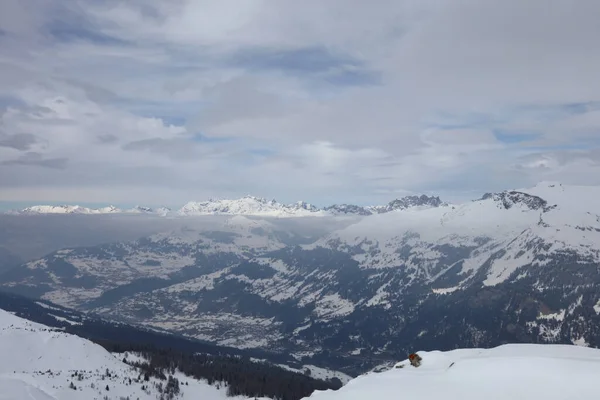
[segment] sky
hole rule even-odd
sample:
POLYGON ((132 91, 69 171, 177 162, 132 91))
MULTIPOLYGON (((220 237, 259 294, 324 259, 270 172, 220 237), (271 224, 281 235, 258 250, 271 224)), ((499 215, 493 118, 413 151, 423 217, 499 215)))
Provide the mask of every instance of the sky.
POLYGON ((0 5, 0 204, 66 203, 180 205, 188 201, 254 195, 289 202, 303 200, 322 205, 340 202, 375 205, 409 193, 437 194, 448 200, 479 197, 485 192, 531 186, 540 181, 559 181, 565 184, 600 185, 600 23, 600 3, 596 0, 469 0, 271 0, 127 0, 1 0, 0 5))

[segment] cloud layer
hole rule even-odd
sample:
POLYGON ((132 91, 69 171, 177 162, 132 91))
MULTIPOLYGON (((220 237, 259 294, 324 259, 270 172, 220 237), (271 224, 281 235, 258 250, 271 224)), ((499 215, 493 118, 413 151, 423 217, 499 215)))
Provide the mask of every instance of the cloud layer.
POLYGON ((600 3, 594 0, 575 2, 538 0, 480 1, 388 0, 276 1, 141 0, 115 1, 3 0, 0 5, 0 201, 40 201, 180 204, 190 199, 253 194, 289 201, 305 199, 322 204, 345 200, 364 204, 386 201, 400 192, 436 193, 456 198, 550 180, 576 184, 600 184, 600 53, 595 51, 600 34, 600 3))

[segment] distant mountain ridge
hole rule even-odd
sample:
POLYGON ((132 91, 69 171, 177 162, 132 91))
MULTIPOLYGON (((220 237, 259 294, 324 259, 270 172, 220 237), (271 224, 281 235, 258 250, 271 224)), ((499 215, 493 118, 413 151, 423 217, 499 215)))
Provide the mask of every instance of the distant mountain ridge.
POLYGON ((92 208, 75 205, 39 205, 8 212, 14 215, 67 214, 101 215, 106 214, 141 214, 165 216, 193 216, 216 215, 241 215, 275 217, 333 216, 349 215, 364 216, 414 208, 422 208, 447 206, 448 203, 441 201, 439 197, 431 197, 426 195, 414 196, 408 196, 394 200, 385 205, 363 206, 348 204, 336 204, 322 208, 303 201, 288 204, 284 204, 277 201, 249 195, 238 199, 211 199, 204 201, 192 201, 187 203, 176 212, 166 207, 154 208, 139 206, 129 209, 122 209, 111 205, 99 208, 92 208))
POLYGON ((105 207, 95 208, 85 207, 77 205, 37 205, 18 210, 14 210, 7 212, 7 214, 18 215, 58 214, 82 214, 87 215, 110 214, 147 214, 166 215, 171 212, 171 209, 164 207, 154 208, 138 206, 128 209, 122 209, 112 205, 109 205, 105 207))

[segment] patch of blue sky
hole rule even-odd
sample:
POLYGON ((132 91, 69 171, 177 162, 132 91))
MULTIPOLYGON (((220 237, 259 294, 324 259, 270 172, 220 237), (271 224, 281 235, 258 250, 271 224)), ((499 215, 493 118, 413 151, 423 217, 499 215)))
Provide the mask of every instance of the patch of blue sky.
POLYGON ((600 109, 600 102, 594 101, 582 102, 555 104, 541 104, 523 105, 505 110, 503 113, 507 115, 511 119, 516 120, 525 119, 543 122, 550 122, 557 121, 570 117, 568 116, 582 115, 600 109))
POLYGON ((231 137, 214 137, 205 135, 200 133, 195 133, 197 134, 192 135, 190 139, 190 140, 194 142, 209 143, 224 143, 231 142, 235 140, 235 138, 231 137))
POLYGON ((430 128, 451 129, 484 128, 491 129, 509 125, 513 122, 525 119, 543 121, 549 122, 559 120, 571 115, 579 115, 600 109, 600 102, 596 101, 583 102, 556 104, 551 105, 545 104, 539 104, 521 105, 501 108, 494 112, 484 113, 475 112, 461 113, 455 113, 440 111, 435 113, 425 125, 430 128))
POLYGON ((296 71, 307 73, 316 73, 326 71, 342 65, 359 65, 359 62, 347 56, 341 55, 335 55, 324 47, 317 46, 295 49, 253 48, 248 48, 237 52, 228 57, 227 61, 231 64, 239 66, 247 69, 296 71))
POLYGON ((515 131, 497 129, 495 130, 491 130, 496 139, 501 142, 507 144, 517 144, 521 143, 534 141, 542 137, 542 133, 535 133, 515 131))
POLYGON ((150 115, 147 117, 153 117, 158 118, 162 120, 164 124, 168 125, 177 126, 183 126, 187 123, 187 118, 182 116, 156 115, 150 115))
POLYGON ((202 107, 201 102, 168 102, 127 98, 121 98, 112 100, 112 105, 141 117, 152 118, 159 118, 163 120, 165 124, 179 126, 183 126, 197 115, 199 107, 202 107))
POLYGON ((25 107, 26 103, 22 100, 18 98, 13 96, 5 95, 0 94, 0 110, 5 109, 11 107, 16 108, 25 107))

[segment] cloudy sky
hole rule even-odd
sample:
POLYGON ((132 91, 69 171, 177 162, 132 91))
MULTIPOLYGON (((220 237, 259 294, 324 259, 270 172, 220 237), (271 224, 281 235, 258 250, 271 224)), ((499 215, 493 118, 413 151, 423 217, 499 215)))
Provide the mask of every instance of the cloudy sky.
POLYGON ((0 202, 4 205, 58 202, 175 205, 191 200, 252 194, 289 202, 303 199, 320 205, 334 202, 379 203, 407 193, 437 193, 449 199, 474 198, 485 192, 532 185, 543 179, 571 184, 600 184, 600 23, 599 0, 470 0, 271 0, 1 0, 0 5, 0 202))

